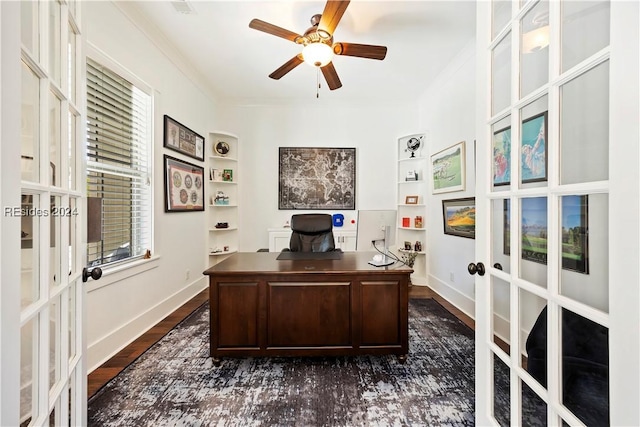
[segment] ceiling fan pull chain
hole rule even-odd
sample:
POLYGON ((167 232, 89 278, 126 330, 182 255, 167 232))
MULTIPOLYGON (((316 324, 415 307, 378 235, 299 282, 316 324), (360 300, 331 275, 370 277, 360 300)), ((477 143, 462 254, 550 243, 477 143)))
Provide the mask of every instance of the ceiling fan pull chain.
POLYGON ((319 77, 320 70, 320 67, 316 67, 317 71, 317 89, 316 98, 319 98, 320 80, 319 77))

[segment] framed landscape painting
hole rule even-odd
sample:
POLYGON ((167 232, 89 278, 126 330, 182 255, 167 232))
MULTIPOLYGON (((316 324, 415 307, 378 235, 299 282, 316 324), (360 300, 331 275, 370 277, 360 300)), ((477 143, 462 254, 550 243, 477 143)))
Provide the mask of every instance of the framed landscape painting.
MULTIPOLYGON (((574 271, 585 274, 589 274, 588 251, 588 195, 569 195, 561 197, 562 214, 561 221, 562 269, 574 271)), ((521 210, 522 224, 521 233, 522 259, 547 265, 547 197, 536 197, 534 198, 525 198, 521 200, 521 210)), ((510 202, 507 198, 504 202, 504 255, 510 255, 510 202)))
POLYGON ((458 191, 463 191, 465 188, 465 142, 462 141, 431 156, 432 176, 432 181, 433 185, 432 192, 434 194, 458 191))
POLYGON ((446 234, 475 239, 475 198, 461 198, 459 199, 442 200, 443 212, 444 233, 446 234))

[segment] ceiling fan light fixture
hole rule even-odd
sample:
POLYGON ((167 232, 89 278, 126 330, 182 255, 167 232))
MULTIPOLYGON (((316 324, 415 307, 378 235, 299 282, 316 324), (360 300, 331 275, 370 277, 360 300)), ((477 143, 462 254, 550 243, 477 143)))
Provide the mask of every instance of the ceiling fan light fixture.
POLYGON ((334 53, 332 47, 327 44, 320 42, 314 42, 308 44, 303 48, 302 53, 303 58, 305 63, 315 67, 322 67, 328 64, 333 58, 334 53))

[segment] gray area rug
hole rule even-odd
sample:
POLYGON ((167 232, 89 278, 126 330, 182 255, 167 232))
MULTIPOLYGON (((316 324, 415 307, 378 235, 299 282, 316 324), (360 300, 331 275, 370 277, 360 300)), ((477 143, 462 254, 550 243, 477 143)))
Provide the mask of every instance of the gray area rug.
POLYGON ((89 426, 416 426, 465 426, 474 424, 474 332, 432 299, 409 300, 409 355, 405 364, 400 364, 395 356, 372 356, 317 358, 225 358, 219 368, 214 367, 209 356, 209 304, 203 305, 106 385, 90 399, 88 407, 89 426))

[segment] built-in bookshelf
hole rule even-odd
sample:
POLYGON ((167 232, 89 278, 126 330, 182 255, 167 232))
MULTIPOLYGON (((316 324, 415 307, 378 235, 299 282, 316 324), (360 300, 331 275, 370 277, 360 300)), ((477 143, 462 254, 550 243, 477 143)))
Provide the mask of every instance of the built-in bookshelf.
POLYGON ((397 139, 397 214, 398 222, 396 242, 399 254, 405 260, 411 257, 415 256, 413 267, 414 271, 411 277, 412 285, 427 285, 427 263, 426 242, 427 237, 426 228, 426 206, 425 202, 428 189, 427 181, 428 165, 428 160, 424 153, 429 152, 425 146, 427 142, 425 133, 403 136, 397 139))
POLYGON ((238 234, 239 208, 238 200, 239 194, 238 188, 240 175, 238 166, 239 140, 237 136, 226 132, 212 132, 208 135, 210 140, 208 163, 208 213, 208 250, 209 266, 215 265, 231 254, 237 252, 239 239, 238 234))

